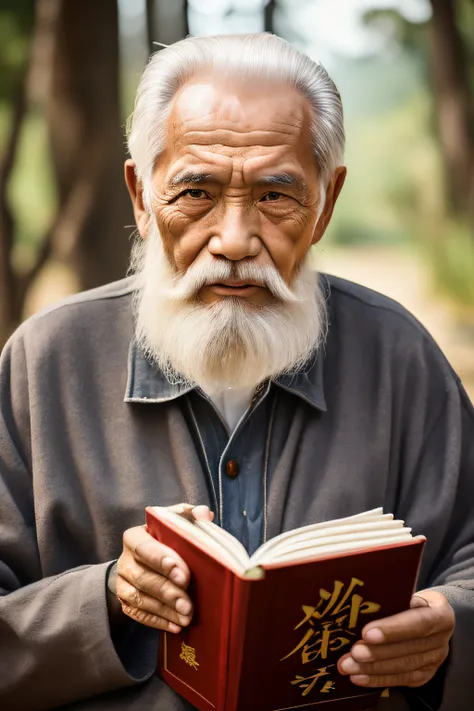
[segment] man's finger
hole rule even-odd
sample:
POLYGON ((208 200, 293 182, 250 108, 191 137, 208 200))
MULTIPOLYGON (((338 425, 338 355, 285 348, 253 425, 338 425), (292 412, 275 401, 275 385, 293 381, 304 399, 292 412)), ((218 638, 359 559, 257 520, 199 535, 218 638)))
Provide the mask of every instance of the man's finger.
POLYGON ((372 676, 368 675, 354 675, 350 677, 351 682, 359 686, 375 688, 398 687, 420 687, 427 683, 435 674, 437 667, 432 667, 426 669, 408 673, 401 674, 372 676))
POLYGON ((190 599, 184 591, 167 578, 159 574, 130 557, 118 560, 117 571, 118 575, 139 592, 145 593, 183 614, 191 614, 192 606, 190 599))
POLYGON ((195 520, 205 520, 212 521, 214 518, 214 513, 210 511, 209 507, 205 505, 195 506, 192 510, 192 514, 195 520))
POLYGON ((408 610, 398 614, 369 623, 362 629, 362 640, 368 644, 384 644, 394 642, 402 642, 416 638, 425 637, 443 632, 450 633, 452 629, 452 624, 441 608, 423 607, 408 610))
POLYGON ((413 609, 419 607, 429 607, 429 603, 428 602, 425 598, 418 594, 414 594, 411 599, 410 604, 410 608, 413 609))
POLYGON ((185 589, 189 583, 190 577, 190 572, 188 567, 181 557, 174 551, 166 546, 155 540, 146 530, 144 526, 141 526, 126 530, 123 538, 124 547, 130 550, 134 558, 153 570, 158 573, 167 577, 180 587, 185 589))
POLYGON ((124 614, 139 623, 156 629, 173 633, 179 633, 182 628, 166 619, 127 605, 126 603, 122 603, 122 610, 124 614))
POLYGON ((449 652, 449 645, 443 647, 434 649, 424 652, 416 654, 406 654, 397 658, 381 660, 374 662, 358 662, 350 655, 338 663, 339 671, 344 674, 351 675, 365 675, 374 676, 402 674, 426 669, 432 667, 439 667, 447 657, 449 652))
POLYGON ((417 654, 443 647, 446 636, 444 632, 438 634, 406 641, 405 642, 389 643, 381 645, 370 645, 363 643, 356 643, 352 648, 350 654, 356 661, 365 663, 388 659, 394 659, 409 654, 417 654))
MULTIPOLYGON (((124 608, 138 610, 144 613, 144 614, 162 618, 180 627, 188 625, 191 619, 191 614, 185 615, 181 614, 174 608, 167 605, 161 601, 136 588, 121 577, 117 578, 117 596, 122 604, 122 608, 126 614, 128 614, 124 608)), ((137 612, 134 612, 134 619, 137 619, 137 612)))

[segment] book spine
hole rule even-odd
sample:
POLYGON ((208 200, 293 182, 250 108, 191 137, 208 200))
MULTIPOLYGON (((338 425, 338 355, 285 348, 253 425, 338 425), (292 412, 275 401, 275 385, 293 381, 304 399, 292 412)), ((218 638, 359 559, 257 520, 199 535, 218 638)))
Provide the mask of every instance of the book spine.
POLYGON ((233 595, 235 575, 232 571, 228 570, 225 578, 224 587, 221 634, 219 644, 220 649, 218 674, 217 678, 218 682, 218 702, 217 707, 218 711, 225 711, 226 705, 226 697, 229 675, 229 661, 230 649, 231 627, 233 616, 233 595))
POLYGON ((227 677, 227 685, 226 702, 224 707, 225 711, 237 711, 238 707, 239 693, 244 645, 247 623, 247 615, 252 585, 256 584, 259 581, 251 580, 246 580, 234 575, 233 580, 232 606, 231 611, 230 631, 228 665, 226 677, 227 677))

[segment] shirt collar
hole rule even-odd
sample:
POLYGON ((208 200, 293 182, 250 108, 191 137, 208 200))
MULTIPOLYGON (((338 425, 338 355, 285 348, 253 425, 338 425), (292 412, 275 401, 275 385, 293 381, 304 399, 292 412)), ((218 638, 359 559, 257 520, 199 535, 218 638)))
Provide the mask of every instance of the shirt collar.
MULTIPOLYGON (((132 403, 160 403, 174 400, 195 389, 197 386, 170 383, 162 371, 148 359, 144 352, 139 348, 133 338, 129 347, 128 367, 128 377, 124 401, 132 403)), ((327 412, 323 383, 324 352, 322 348, 295 374, 278 376, 274 381, 275 385, 299 397, 315 408, 327 412)), ((324 275, 322 283, 328 305, 328 319, 330 314, 330 303, 329 284, 327 279, 324 275)))
MULTIPOLYGON (((124 401, 130 403, 160 403, 174 400, 195 389, 197 386, 170 383, 162 371, 150 361, 133 339, 130 344, 128 366, 128 378, 124 401)), ((323 366, 324 356, 323 352, 318 352, 300 371, 291 376, 283 375, 276 378, 273 382, 279 387, 299 397, 321 411, 327 411, 324 393, 323 382, 323 366)))
POLYGON ((173 400, 196 388, 191 385, 185 385, 169 382, 163 372, 149 360, 133 338, 129 347, 128 366, 128 376, 124 402, 131 402, 159 403, 173 400))

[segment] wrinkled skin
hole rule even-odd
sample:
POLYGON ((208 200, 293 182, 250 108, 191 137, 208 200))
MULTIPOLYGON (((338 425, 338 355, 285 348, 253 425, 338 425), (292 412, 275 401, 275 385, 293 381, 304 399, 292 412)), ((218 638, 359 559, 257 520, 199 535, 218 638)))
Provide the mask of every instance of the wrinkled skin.
MULTIPOLYGON (((310 117, 306 101, 298 92, 282 85, 227 88, 202 81, 184 86, 176 96, 168 123, 167 148, 157 161, 153 181, 154 213, 168 258, 181 275, 195 261, 210 256, 236 261, 250 258, 260 264, 275 266, 288 285, 309 250, 324 234, 345 178, 345 167, 338 168, 327 182, 327 194, 323 213, 318 221, 320 207, 320 176, 311 145, 310 117), (287 184, 272 184, 269 179, 284 175, 287 184)), ((126 167, 126 177, 134 203, 136 220, 141 234, 145 238, 149 217, 142 201, 141 184, 137 181, 131 160, 126 167)), ((243 293, 231 292, 256 303, 263 303, 271 297, 265 288, 256 288, 243 293)), ((201 300, 209 303, 230 294, 211 285, 202 289, 201 300)))

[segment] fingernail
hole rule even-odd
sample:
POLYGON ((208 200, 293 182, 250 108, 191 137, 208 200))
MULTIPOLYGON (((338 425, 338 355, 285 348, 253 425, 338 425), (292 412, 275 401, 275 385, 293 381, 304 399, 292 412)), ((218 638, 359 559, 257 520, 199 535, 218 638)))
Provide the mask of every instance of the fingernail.
POLYGON ((361 670, 360 669, 359 664, 351 657, 347 657, 340 665, 344 672, 345 672, 349 674, 354 674, 361 670))
POLYGON ((175 604, 175 608, 178 613, 183 615, 187 615, 190 614, 192 607, 191 603, 183 598, 179 598, 176 602, 175 604))
POLYGON ((365 662, 366 661, 370 661, 372 657, 371 653, 369 649, 366 645, 361 644, 357 644, 352 647, 351 652, 352 657, 357 661, 365 662))
POLYGON ((383 631, 378 628, 373 628, 363 633, 364 640, 370 643, 383 643, 384 639, 383 631))
POLYGON ((350 678, 351 681, 357 685, 366 686, 368 685, 370 681, 370 677, 367 675, 352 675, 350 678))
POLYGON ((175 566, 175 561, 171 558, 167 556, 163 558, 161 562, 162 568, 163 569, 165 570, 170 569, 174 566, 175 566))
POLYGON ((193 516, 196 520, 203 519, 208 519, 210 512, 209 507, 205 505, 201 505, 194 507, 192 511, 193 515, 193 516))
POLYGON ((179 585, 183 585, 185 582, 186 578, 184 574, 179 568, 175 566, 170 572, 168 577, 174 582, 179 585))
POLYGON ((173 633, 177 633, 181 632, 182 628, 179 626, 171 622, 169 622, 168 625, 168 630, 166 630, 173 633))

